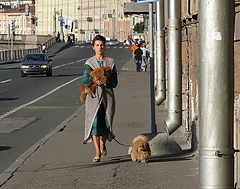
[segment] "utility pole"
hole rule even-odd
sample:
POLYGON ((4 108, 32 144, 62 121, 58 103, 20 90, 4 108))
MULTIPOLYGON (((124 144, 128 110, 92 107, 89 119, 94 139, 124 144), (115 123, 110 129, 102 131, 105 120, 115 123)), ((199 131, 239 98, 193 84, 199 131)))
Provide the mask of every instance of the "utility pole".
POLYGON ((199 87, 200 93, 200 188, 203 189, 234 189, 234 160, 233 137, 233 118, 234 96, 234 28, 234 0, 200 0, 200 47, 200 83, 199 87))
POLYGON ((13 42, 14 38, 15 24, 15 20, 13 20, 11 21, 10 30, 11 44, 11 54, 10 52, 11 56, 11 60, 13 60, 13 42))
POLYGON ((117 17, 116 13, 117 14, 115 9, 113 9, 112 18, 112 28, 113 26, 112 31, 112 38, 115 39, 116 39, 116 15, 117 17))
POLYGON ((64 20, 62 14, 62 9, 60 9, 60 30, 61 42, 64 42, 64 37, 63 26, 64 20))
POLYGON ((153 2, 150 2, 149 5, 149 26, 150 44, 150 79, 150 96, 151 116, 151 132, 152 134, 156 134, 157 132, 156 120, 155 113, 155 99, 154 82, 154 52, 154 40, 153 23, 153 2))
POLYGON ((54 8, 53 17, 53 36, 56 36, 56 8, 54 8))

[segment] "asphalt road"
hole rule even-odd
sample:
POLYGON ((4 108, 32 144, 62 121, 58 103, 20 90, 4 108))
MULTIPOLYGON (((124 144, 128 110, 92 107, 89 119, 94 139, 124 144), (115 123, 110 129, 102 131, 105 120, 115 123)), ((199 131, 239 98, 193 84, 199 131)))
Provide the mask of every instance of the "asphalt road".
MULTIPOLYGON (((57 54, 57 56, 53 57, 53 77, 37 76, 29 76, 25 78, 21 78, 20 75, 19 64, 14 64, 0 65, 0 174, 10 166, 19 156, 40 139, 48 134, 49 132, 74 113, 81 105, 79 101, 79 94, 81 78, 84 61, 93 55, 90 45, 76 45, 57 54)), ((115 59, 118 71, 120 71, 124 65, 131 57, 131 53, 129 48, 124 46, 119 45, 108 47, 106 55, 115 59)))

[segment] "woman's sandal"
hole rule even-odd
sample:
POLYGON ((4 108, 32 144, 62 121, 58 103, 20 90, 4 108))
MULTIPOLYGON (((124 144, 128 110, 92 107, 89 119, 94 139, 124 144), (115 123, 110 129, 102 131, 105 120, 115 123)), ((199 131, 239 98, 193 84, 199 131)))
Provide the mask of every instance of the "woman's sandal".
POLYGON ((101 151, 101 156, 104 157, 107 155, 107 150, 106 149, 101 151))
POLYGON ((100 162, 100 157, 94 157, 93 160, 94 163, 99 162, 100 162))

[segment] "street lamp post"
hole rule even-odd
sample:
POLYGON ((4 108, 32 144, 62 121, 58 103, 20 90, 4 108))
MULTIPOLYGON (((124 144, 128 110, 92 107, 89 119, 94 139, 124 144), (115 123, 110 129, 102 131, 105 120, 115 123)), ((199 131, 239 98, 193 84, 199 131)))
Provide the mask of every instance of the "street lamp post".
POLYGON ((64 42, 64 38, 63 25, 63 20, 62 13, 62 9, 60 9, 60 33, 61 41, 64 42))
POLYGON ((152 134, 156 134, 157 132, 156 120, 155 115, 155 94, 154 87, 154 40, 153 23, 153 4, 151 1, 149 4, 149 25, 150 43, 150 92, 151 100, 150 98, 151 114, 151 132, 152 134))
POLYGON ((54 8, 53 17, 53 36, 56 36, 56 8, 54 8))

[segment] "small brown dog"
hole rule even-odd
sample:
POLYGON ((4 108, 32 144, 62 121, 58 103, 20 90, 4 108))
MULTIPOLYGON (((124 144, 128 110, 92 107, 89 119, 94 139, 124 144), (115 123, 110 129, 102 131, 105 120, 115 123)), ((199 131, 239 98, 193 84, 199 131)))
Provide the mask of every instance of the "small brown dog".
POLYGON ((149 142, 148 138, 142 135, 140 135, 133 139, 131 153, 131 158, 133 162, 137 162, 146 163, 149 161, 149 158, 151 154, 150 145, 149 147, 149 142))
MULTIPOLYGON (((89 73, 93 78, 93 81, 97 81, 97 80, 99 81, 101 85, 107 85, 109 81, 108 82, 111 72, 111 67, 107 66, 105 67, 101 67, 94 70, 89 73)), ((93 82, 88 87, 83 85, 82 86, 81 88, 80 101, 83 102, 85 101, 86 97, 87 94, 91 95, 94 99, 96 96, 95 94, 96 84, 93 82)))

